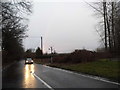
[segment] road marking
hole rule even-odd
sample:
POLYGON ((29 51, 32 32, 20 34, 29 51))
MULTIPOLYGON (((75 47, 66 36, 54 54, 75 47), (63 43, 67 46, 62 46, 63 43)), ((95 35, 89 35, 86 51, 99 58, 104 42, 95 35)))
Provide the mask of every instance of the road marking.
POLYGON ((44 81, 34 73, 31 73, 39 80, 46 86, 51 90, 55 90, 53 88, 44 81))
POLYGON ((69 73, 75 74, 78 75, 89 78, 101 81, 113 84, 120 85, 120 83, 115 82, 107 80, 103 78, 96 76, 85 75, 83 74, 77 73, 70 71, 58 68, 54 68, 49 66, 43 65, 44 67, 51 68, 55 70, 58 70, 63 71, 69 73))

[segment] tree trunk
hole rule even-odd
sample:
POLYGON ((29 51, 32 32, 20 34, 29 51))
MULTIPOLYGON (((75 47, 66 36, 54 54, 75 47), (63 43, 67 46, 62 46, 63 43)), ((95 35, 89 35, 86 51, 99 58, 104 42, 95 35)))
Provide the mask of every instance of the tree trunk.
POLYGON ((104 25, 105 37, 105 49, 107 52, 107 47, 108 49, 107 44, 107 33, 106 20, 106 2, 103 2, 103 8, 104 20, 104 25))

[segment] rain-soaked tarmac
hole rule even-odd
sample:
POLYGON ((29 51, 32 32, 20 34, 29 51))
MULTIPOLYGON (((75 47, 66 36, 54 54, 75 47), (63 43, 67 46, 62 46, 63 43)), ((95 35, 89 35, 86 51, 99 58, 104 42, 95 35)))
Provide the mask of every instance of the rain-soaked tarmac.
POLYGON ((119 85, 105 82, 101 81, 86 77, 84 77, 78 74, 72 73, 67 72, 63 70, 59 70, 54 68, 52 68, 38 64, 24 64, 24 60, 19 62, 18 62, 14 64, 8 68, 2 71, 2 88, 50 88, 48 89, 55 88, 116 88, 120 87, 119 85))

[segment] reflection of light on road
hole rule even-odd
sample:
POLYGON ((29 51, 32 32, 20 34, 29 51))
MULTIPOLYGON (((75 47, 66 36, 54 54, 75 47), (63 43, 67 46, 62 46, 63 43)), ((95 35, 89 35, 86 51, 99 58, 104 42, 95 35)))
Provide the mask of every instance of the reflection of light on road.
POLYGON ((27 80, 29 77, 29 66, 27 64, 25 67, 25 79, 27 80))
POLYGON ((35 83, 35 79, 33 75, 30 73, 34 73, 34 64, 30 64, 30 66, 28 63, 26 66, 25 64, 24 76, 24 80, 23 84, 25 88, 34 87, 35 83))
POLYGON ((26 73, 29 71, 33 73, 34 73, 34 65, 33 64, 31 65, 25 65, 25 69, 26 73))
POLYGON ((28 70, 29 68, 28 67, 30 66, 26 65, 25 64, 25 69, 28 70))
POLYGON ((32 73, 34 73, 34 65, 32 63, 31 68, 32 73))

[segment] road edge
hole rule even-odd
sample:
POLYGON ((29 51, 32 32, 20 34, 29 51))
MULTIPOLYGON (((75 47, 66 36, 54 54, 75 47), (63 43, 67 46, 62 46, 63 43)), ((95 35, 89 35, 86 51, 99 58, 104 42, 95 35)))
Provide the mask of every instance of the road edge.
POLYGON ((79 73, 72 71, 60 68, 48 66, 46 65, 42 65, 48 68, 52 68, 52 69, 64 71, 68 73, 72 73, 78 75, 89 78, 101 81, 114 84, 116 85, 120 85, 120 83, 112 81, 109 80, 105 78, 92 75, 85 74, 81 73, 79 73))
POLYGON ((17 62, 17 61, 12 62, 14 63, 9 64, 3 68, 2 66, 1 72, 2 71, 3 71, 11 66, 17 62))

